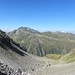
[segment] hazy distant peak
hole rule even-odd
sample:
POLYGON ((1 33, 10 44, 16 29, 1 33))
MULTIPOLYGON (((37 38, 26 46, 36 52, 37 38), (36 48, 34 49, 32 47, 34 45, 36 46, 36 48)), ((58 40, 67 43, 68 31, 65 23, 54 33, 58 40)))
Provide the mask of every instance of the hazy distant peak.
POLYGON ((25 29, 30 30, 32 28, 26 27, 22 27, 22 26, 17 29, 25 29))
POLYGON ((30 29, 32 28, 26 27, 22 27, 22 26, 17 29, 30 29))
POLYGON ((38 33, 39 31, 32 29, 28 27, 19 27, 18 29, 13 31, 13 32, 17 32, 15 31, 19 32, 23 32, 27 31, 31 33, 38 33))

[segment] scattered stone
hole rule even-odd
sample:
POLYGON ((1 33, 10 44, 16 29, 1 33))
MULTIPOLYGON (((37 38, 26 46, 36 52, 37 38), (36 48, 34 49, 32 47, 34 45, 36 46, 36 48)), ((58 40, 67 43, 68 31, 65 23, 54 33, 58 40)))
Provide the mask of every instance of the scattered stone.
MULTIPOLYGON (((0 75, 25 75, 25 74, 25 73, 23 73, 21 69, 19 69, 16 71, 13 70, 13 68, 11 68, 7 65, 6 65, 1 62, 0 63, 0 75)), ((27 75, 31 75, 30 74, 26 74, 27 75)))
POLYGON ((33 67, 32 69, 31 67, 32 71, 34 71, 33 67))

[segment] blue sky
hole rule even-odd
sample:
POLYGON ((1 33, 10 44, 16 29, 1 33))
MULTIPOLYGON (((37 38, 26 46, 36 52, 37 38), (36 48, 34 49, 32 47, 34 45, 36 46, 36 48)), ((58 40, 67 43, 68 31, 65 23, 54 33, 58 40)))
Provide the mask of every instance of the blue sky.
POLYGON ((0 29, 3 29, 5 31, 11 31, 18 28, 19 27, 23 26, 24 27, 28 27, 41 31, 61 31, 74 32, 75 30, 75 0, 0 0, 0 29))

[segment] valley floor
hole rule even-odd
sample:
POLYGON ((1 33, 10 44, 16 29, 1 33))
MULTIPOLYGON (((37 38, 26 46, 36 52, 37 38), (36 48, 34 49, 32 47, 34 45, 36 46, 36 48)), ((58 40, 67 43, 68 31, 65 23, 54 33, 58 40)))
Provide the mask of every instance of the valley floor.
POLYGON ((35 73, 31 74, 34 75, 75 75, 75 63, 71 63, 69 64, 57 65, 46 66, 43 68, 38 69, 35 73))

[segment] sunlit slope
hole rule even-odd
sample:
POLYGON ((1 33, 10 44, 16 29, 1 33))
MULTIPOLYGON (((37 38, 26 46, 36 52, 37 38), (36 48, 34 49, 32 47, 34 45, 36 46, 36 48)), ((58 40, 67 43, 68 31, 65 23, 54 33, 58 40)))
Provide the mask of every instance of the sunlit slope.
POLYGON ((19 43, 24 47, 26 47, 27 51, 28 52, 32 54, 38 55, 39 56, 43 56, 47 54, 62 54, 63 55, 69 53, 74 47, 75 49, 75 35, 71 33, 67 33, 55 32, 40 32, 36 30, 31 29, 26 27, 21 27, 18 29, 13 31, 8 34, 13 40, 19 43))

